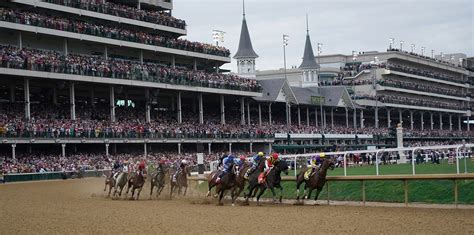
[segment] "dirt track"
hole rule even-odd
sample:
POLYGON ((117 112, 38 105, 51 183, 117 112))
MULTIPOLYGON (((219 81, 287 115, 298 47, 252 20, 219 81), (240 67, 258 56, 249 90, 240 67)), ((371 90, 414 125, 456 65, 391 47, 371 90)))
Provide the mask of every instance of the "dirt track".
POLYGON ((149 192, 145 188, 140 201, 109 200, 103 197, 103 179, 75 180, 0 185, 0 234, 75 233, 167 233, 209 234, 250 233, 292 233, 301 232, 375 234, 387 233, 398 234, 402 233, 445 234, 474 234, 474 210, 360 207, 348 206, 292 206, 288 205, 240 206, 231 207, 228 202, 224 207, 217 207, 214 200, 209 202, 195 192, 192 198, 169 200, 163 198, 156 200, 147 201, 149 192))

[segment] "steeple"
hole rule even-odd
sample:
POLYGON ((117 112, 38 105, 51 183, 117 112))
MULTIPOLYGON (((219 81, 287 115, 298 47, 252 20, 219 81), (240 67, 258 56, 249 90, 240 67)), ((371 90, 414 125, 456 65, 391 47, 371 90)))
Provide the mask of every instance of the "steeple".
POLYGON ((319 74, 318 69, 321 67, 317 63, 314 54, 309 33, 309 28, 308 15, 306 15, 306 20, 307 32, 303 60, 299 67, 302 72, 301 81, 300 80, 301 87, 314 87, 319 85, 319 74))
POLYGON ((255 77, 255 59, 259 57, 254 50, 252 44, 250 37, 249 31, 247 26, 245 10, 245 0, 243 0, 243 17, 241 31, 238 51, 236 53, 233 58, 237 60, 238 74, 245 77, 255 77))
POLYGON ((307 34, 306 39, 304 52, 302 64, 298 67, 301 69, 317 69, 320 67, 319 66, 316 62, 316 61, 313 50, 309 33, 309 26, 308 19, 308 15, 306 15, 307 30, 307 34))

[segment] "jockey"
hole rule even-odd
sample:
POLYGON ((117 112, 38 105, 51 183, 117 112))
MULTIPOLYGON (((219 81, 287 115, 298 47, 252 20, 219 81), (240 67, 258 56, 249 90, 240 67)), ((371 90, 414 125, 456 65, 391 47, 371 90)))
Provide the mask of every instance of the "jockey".
POLYGON ((238 168, 236 174, 238 177, 239 175, 240 170, 244 168, 246 161, 246 157, 242 155, 242 156, 239 157, 241 158, 235 158, 234 160, 235 166, 236 164, 238 168))
POLYGON ((126 160, 124 160, 122 166, 122 172, 127 173, 129 173, 129 162, 126 160))
POLYGON ((225 174, 229 173, 232 169, 233 164, 235 164, 235 160, 234 156, 230 155, 229 155, 225 158, 224 158, 222 163, 224 168, 222 172, 219 175, 216 180, 216 183, 219 183, 221 179, 225 174))
POLYGON ((184 168, 187 166, 188 162, 188 161, 184 159, 180 161, 179 160, 177 166, 176 166, 177 168, 175 172, 175 174, 173 174, 172 181, 175 182, 176 182, 177 178, 177 174, 178 176, 183 170, 184 172, 184 168))
POLYGON ((320 160, 325 158, 325 154, 324 153, 320 153, 320 154, 313 156, 309 161, 308 169, 307 170, 304 175, 304 179, 307 180, 314 174, 319 167, 322 161, 323 160, 320 160))
POLYGON ((276 152, 271 155, 271 156, 266 159, 265 164, 265 177, 269 173, 271 169, 273 169, 275 163, 279 160, 279 156, 276 152))
POLYGON ((263 152, 259 152, 258 154, 253 157, 251 163, 250 161, 251 166, 246 172, 244 176, 245 179, 248 179, 248 177, 252 172, 256 170, 261 159, 263 158, 264 154, 263 152))
POLYGON ((145 161, 142 160, 141 162, 137 162, 137 174, 143 174, 146 166, 145 161))
POLYGON ((121 169, 123 166, 118 159, 113 163, 113 168, 112 170, 113 174, 113 178, 116 179, 116 178, 121 170, 121 169))
POLYGON ((159 172, 163 172, 164 170, 163 168, 166 162, 164 161, 166 160, 161 159, 160 161, 159 159, 158 165, 156 170, 159 172))

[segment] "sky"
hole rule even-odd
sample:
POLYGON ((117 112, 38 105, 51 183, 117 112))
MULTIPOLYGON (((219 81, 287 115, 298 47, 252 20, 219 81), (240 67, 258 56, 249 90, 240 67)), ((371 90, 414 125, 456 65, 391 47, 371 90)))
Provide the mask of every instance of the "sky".
MULTIPOLYGON (((314 52, 316 54, 317 43, 322 43, 322 55, 335 54, 349 54, 353 51, 385 51, 389 45, 389 38, 394 38, 397 49, 400 40, 404 40, 403 50, 411 50, 411 44, 415 44, 415 51, 421 54, 421 47, 426 47, 425 54, 431 54, 431 50, 435 50, 435 54, 463 53, 474 57, 474 0, 285 0, 246 0, 246 17, 254 49, 260 57, 257 60, 257 70, 279 69, 283 67, 283 50, 282 35, 286 34, 290 36, 287 48, 287 67, 299 66, 302 60, 306 31, 306 13, 309 17, 309 29, 314 52)), ((175 17, 186 20, 188 27, 187 40, 212 43, 212 30, 220 30, 226 32, 223 45, 231 50, 232 56, 237 51, 242 21, 242 0, 175 0, 173 13, 175 17)), ((236 62, 232 58, 232 63, 224 65, 222 68, 236 71, 236 62)))

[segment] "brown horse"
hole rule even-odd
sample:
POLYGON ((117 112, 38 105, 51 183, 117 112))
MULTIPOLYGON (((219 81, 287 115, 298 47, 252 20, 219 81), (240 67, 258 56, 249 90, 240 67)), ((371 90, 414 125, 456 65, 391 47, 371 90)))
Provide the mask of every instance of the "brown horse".
POLYGON ((233 164, 231 167, 231 171, 224 175, 221 179, 220 183, 218 184, 216 188, 216 192, 219 196, 219 200, 218 205, 223 205, 222 200, 224 196, 226 191, 230 189, 231 193, 232 206, 234 206, 235 201, 236 197, 234 193, 235 191, 235 184, 236 178, 237 166, 233 164))
POLYGON ((107 186, 109 186, 109 189, 107 197, 111 197, 110 196, 112 189, 113 188, 115 187, 115 180, 113 176, 114 176, 113 172, 110 171, 107 175, 105 181, 104 193, 107 189, 107 186))
POLYGON ((298 202, 300 197, 299 193, 300 191, 299 189, 301 184, 305 182, 303 200, 306 198, 310 198, 312 192, 316 187, 316 194, 314 200, 316 201, 326 182, 326 177, 328 169, 334 170, 335 166, 333 159, 329 158, 325 158, 321 166, 315 174, 314 174, 307 180, 304 179, 304 175, 307 169, 306 166, 301 170, 296 179, 297 195, 298 202), (306 195, 306 189, 308 189, 308 195, 306 195))
POLYGON ((237 197, 239 197, 242 192, 243 191, 247 180, 244 178, 245 174, 250 167, 248 164, 245 164, 239 171, 238 175, 236 176, 235 183, 236 192, 234 196, 237 197))
POLYGON ((164 166, 159 166, 157 170, 151 177, 151 181, 150 198, 151 199, 153 192, 154 187, 158 188, 157 189, 156 192, 157 190, 156 199, 160 195, 165 186, 165 178, 169 171, 169 168, 165 168, 164 166))
POLYGON ((131 187, 132 190, 132 194, 130 200, 135 200, 134 196, 135 192, 136 189, 137 191, 137 195, 136 200, 138 200, 140 195, 140 193, 142 190, 146 180, 146 174, 141 172, 140 173, 134 172, 133 172, 128 180, 128 184, 126 194, 127 196, 131 187))
MULTIPOLYGON (((208 191, 206 196, 208 197, 211 196, 211 192, 212 188, 219 184, 216 183, 217 176, 223 171, 219 170, 214 170, 207 176, 208 184, 208 191)), ((216 197, 218 196, 217 191, 218 190, 216 187, 216 194, 213 196, 216 197)))
POLYGON ((186 166, 177 176, 176 174, 176 180, 174 183, 172 178, 174 173, 176 172, 172 172, 172 174, 170 174, 171 181, 170 186, 170 199, 172 198, 174 190, 178 190, 177 194, 180 195, 182 191, 183 186, 184 187, 184 191, 183 196, 185 196, 187 191, 188 185, 187 177, 190 176, 191 176, 190 166, 186 166))

